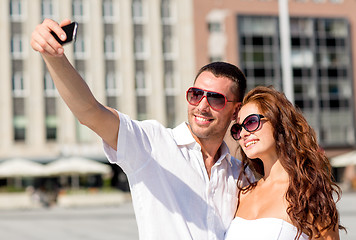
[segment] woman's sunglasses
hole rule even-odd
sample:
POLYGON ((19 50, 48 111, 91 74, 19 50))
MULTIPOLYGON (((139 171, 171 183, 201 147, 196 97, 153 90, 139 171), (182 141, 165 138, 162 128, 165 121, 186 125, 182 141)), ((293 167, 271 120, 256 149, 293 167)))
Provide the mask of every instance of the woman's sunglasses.
POLYGON ((245 118, 241 124, 236 123, 232 126, 230 131, 232 136, 235 140, 240 140, 241 138, 241 133, 243 127, 246 131, 251 132, 255 131, 260 127, 261 119, 265 117, 264 116, 259 114, 251 114, 245 118))
POLYGON ((187 90, 186 94, 186 98, 189 103, 190 104, 196 106, 197 106, 205 96, 209 105, 213 110, 218 111, 223 110, 226 105, 227 102, 236 102, 234 101, 228 101, 225 95, 222 94, 217 92, 209 91, 194 87, 192 87, 187 90))

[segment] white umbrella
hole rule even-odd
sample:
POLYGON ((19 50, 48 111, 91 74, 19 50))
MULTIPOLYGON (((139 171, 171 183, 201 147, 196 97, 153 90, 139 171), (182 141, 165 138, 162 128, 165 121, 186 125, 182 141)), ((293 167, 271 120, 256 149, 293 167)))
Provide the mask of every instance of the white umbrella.
POLYGON ((15 158, 13 159, 9 159, 1 163, 0 164, 0 177, 17 177, 36 176, 41 176, 45 175, 44 169, 43 165, 30 160, 19 158, 15 158))
POLYGON ((46 172, 50 175, 62 175, 69 174, 67 175, 76 174, 82 175, 95 174, 107 174, 111 172, 111 167, 103 163, 100 163, 96 161, 84 158, 78 157, 71 157, 69 158, 61 158, 50 163, 45 166, 46 172))
POLYGON ((78 157, 72 157, 68 158, 61 158, 50 163, 46 165, 46 172, 50 175, 71 175, 72 181, 72 188, 79 188, 79 175, 100 174, 107 174, 111 172, 110 166, 100 163, 96 161, 84 158, 78 157))
POLYGON ((343 154, 332 158, 331 159, 331 165, 334 167, 344 167, 350 165, 356 165, 356 150, 343 154))

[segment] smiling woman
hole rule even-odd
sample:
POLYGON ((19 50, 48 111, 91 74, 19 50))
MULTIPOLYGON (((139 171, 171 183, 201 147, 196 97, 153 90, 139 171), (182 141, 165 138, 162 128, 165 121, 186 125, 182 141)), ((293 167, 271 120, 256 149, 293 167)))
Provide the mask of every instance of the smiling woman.
POLYGON ((329 161, 319 147, 315 133, 299 110, 294 107, 283 94, 270 87, 257 87, 249 92, 244 99, 235 124, 231 128, 231 136, 239 142, 242 159, 244 166, 238 178, 244 177, 244 169, 257 159, 263 162, 263 171, 262 178, 257 182, 245 187, 239 186, 239 202, 235 217, 224 239, 229 240, 240 238, 259 239, 275 240, 280 239, 339 239, 339 229, 346 229, 339 224, 339 216, 333 197, 333 193, 340 199, 340 188, 332 181, 331 168, 329 161), (247 231, 256 228, 262 231, 247 231))

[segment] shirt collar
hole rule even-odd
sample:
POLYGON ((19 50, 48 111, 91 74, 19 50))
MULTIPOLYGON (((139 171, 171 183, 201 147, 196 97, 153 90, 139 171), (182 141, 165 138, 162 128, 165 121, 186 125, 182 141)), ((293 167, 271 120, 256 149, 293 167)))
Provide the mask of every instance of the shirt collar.
POLYGON ((173 129, 173 136, 178 146, 179 145, 188 145, 196 142, 190 131, 187 123, 185 122, 182 123, 173 129))
MULTIPOLYGON (((196 144, 198 145, 191 133, 189 129, 188 124, 187 122, 184 122, 179 125, 173 129, 173 136, 178 146, 179 145, 183 145, 196 144)), ((231 155, 228 148, 226 143, 223 141, 220 148, 221 150, 221 154, 217 162, 219 164, 225 158, 226 158, 230 165, 231 166, 232 166, 231 157, 231 155)), ((199 147, 201 150, 200 145, 199 147)))

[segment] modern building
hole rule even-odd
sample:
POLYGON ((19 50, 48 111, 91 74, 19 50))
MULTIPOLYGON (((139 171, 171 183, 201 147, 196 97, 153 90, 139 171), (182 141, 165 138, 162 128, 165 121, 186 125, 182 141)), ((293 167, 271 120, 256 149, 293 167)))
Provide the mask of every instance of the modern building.
POLYGON ((193 9, 191 0, 19 0, 0 0, 0 57, 0 113, 0 159, 21 157, 43 162, 47 162, 60 156, 83 156, 105 161, 100 138, 85 127, 80 125, 58 95, 40 54, 32 50, 30 43, 31 33, 46 17, 58 21, 68 18, 79 23, 76 43, 65 46, 66 55, 90 87, 97 99, 102 103, 118 109, 135 119, 157 119, 168 127, 186 120, 186 103, 184 97, 186 89, 192 84, 195 74, 195 62, 193 18, 193 9))
MULTIPOLYGON (((290 43, 290 65, 295 105, 300 108, 316 132, 322 148, 326 150, 327 155, 331 158, 356 148, 356 126, 355 115, 356 95, 356 16, 354 12, 356 8, 356 0, 288 0, 290 43)), ((284 80, 282 76, 281 37, 279 2, 274 0, 194 0, 195 39, 196 53, 196 67, 211 61, 220 60, 231 62, 241 67, 248 80, 248 90, 258 85, 273 85, 279 90, 283 90, 284 80)))

